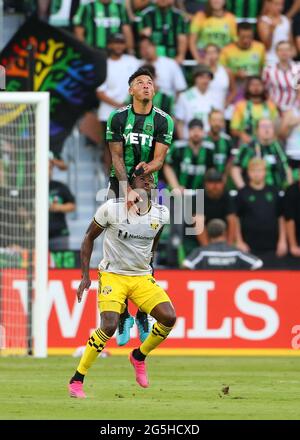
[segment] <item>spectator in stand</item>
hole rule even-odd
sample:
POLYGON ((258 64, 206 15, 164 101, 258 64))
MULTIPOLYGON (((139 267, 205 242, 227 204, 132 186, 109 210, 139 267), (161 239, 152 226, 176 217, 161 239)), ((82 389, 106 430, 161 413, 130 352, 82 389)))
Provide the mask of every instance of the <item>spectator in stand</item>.
POLYGON ((284 206, 284 215, 286 222, 286 228, 290 254, 295 257, 300 257, 300 180, 290 186, 287 190, 285 195, 284 206))
POLYGON ((226 9, 230 12, 235 16, 238 23, 243 22, 247 22, 254 25, 252 27, 255 31, 255 25, 257 21, 257 17, 261 14, 264 4, 264 0, 226 0, 226 9))
POLYGON ((209 67, 210 71, 213 73, 214 77, 210 84, 209 88, 214 95, 213 99, 215 104, 215 108, 224 111, 228 105, 232 103, 236 95, 235 80, 233 74, 219 63, 220 57, 220 50, 217 46, 213 44, 209 44, 205 49, 205 62, 209 67))
POLYGON ((285 152, 288 158, 289 165, 293 173, 293 176, 299 176, 300 164, 300 111, 299 107, 295 107, 284 113, 283 117, 281 121, 281 126, 279 132, 279 137, 285 141, 285 152))
POLYGON ((289 41, 280 41, 276 46, 276 52, 278 59, 278 63, 266 66, 263 72, 263 80, 270 97, 280 111, 281 113, 292 109, 299 105, 298 99, 299 101, 299 90, 296 86, 300 79, 300 64, 293 61, 293 52, 292 47, 289 41))
POLYGON ((236 222, 235 209, 233 199, 225 188, 225 176, 220 173, 215 169, 211 168, 206 173, 204 179, 204 214, 198 213, 194 210, 194 224, 197 230, 202 230, 201 227, 204 223, 204 230, 200 233, 197 236, 198 245, 204 246, 208 245, 207 225, 210 220, 215 219, 221 219, 227 223, 227 230, 226 239, 229 244, 234 244, 236 237, 236 222))
POLYGON ((266 184, 266 172, 267 164, 262 158, 252 158, 247 167, 249 182, 245 187, 239 190, 236 201, 237 217, 237 247, 244 252, 252 252, 264 261, 265 266, 269 267, 276 264, 276 257, 284 257, 287 253, 287 244, 284 220, 283 215, 282 197, 278 194, 278 189, 274 186, 266 184))
POLYGON ((182 70, 178 64, 171 58, 164 56, 157 56, 157 49, 155 45, 149 37, 141 36, 139 43, 139 53, 143 63, 151 64, 155 67, 157 83, 158 87, 164 94, 176 96, 187 88, 187 84, 182 70))
POLYGON ((275 65, 278 61, 278 57, 276 53, 276 46, 279 41, 289 41, 293 44, 290 21, 282 12, 284 7, 284 0, 266 0, 265 11, 264 15, 260 16, 257 25, 257 30, 260 39, 267 49, 267 54, 266 59, 267 65, 275 65))
POLYGON ((207 233, 209 244, 195 249, 183 262, 183 267, 194 270, 199 269, 225 270, 232 269, 246 269, 255 270, 261 268, 263 265, 263 261, 247 252, 240 251, 237 247, 227 244, 227 230, 226 223, 220 219, 213 219, 208 222, 207 227, 207 233))
POLYGON ((203 51, 206 46, 211 43, 217 45, 220 49, 232 42, 236 40, 236 21, 234 15, 225 11, 225 0, 208 0, 205 12, 200 11, 193 16, 190 28, 190 51, 194 59, 199 63, 203 63, 203 51))
POLYGON ((209 115, 209 121, 210 129, 207 135, 203 141, 203 146, 207 149, 212 152, 212 159, 213 167, 217 169, 221 173, 227 175, 229 172, 230 161, 232 154, 232 150, 233 146, 231 137, 224 131, 225 127, 225 123, 224 116, 222 112, 218 110, 212 110, 209 115))
POLYGON ((238 24, 238 40, 224 47, 221 52, 220 61, 234 76, 238 87, 238 97, 241 98, 242 92, 244 89, 246 80, 249 76, 260 75, 265 62, 265 46, 260 42, 254 40, 254 33, 253 28, 250 23, 243 22, 238 24))
POLYGON ((247 79, 245 93, 245 99, 238 102, 235 106, 233 115, 230 126, 232 135, 238 139, 240 143, 250 143, 253 139, 255 135, 258 121, 263 118, 268 118, 274 121, 278 118, 278 112, 275 104, 271 100, 267 99, 267 95, 262 79, 258 76, 252 76, 247 79))
POLYGON ((84 41, 88 44, 96 48, 106 49, 109 38, 113 33, 123 33, 126 41, 127 52, 134 55, 134 44, 133 35, 128 16, 125 8, 123 5, 110 0, 96 0, 92 2, 80 5, 73 19, 74 30, 75 34, 80 41, 84 41))
POLYGON ((156 0, 155 4, 145 9, 141 15, 140 30, 140 34, 150 37, 156 46, 158 56, 167 56, 175 59, 178 64, 181 64, 185 59, 188 46, 188 39, 187 35, 188 31, 188 25, 183 13, 179 10, 173 7, 174 3, 174 0, 156 0))
POLYGON ((65 250, 69 249, 69 232, 66 220, 66 214, 75 211, 76 207, 74 197, 67 186, 61 182, 52 180, 52 174, 53 164, 51 158, 49 161, 49 180, 50 178, 49 187, 49 250, 52 251, 65 250))
POLYGON ((210 112, 214 107, 214 95, 209 88, 209 86, 214 77, 208 66, 204 65, 199 65, 194 69, 193 74, 194 86, 183 92, 178 97, 175 107, 175 115, 177 122, 177 135, 179 139, 188 139, 188 124, 193 118, 201 119, 206 133, 209 129, 208 116, 210 112))
POLYGON ((203 182, 205 173, 208 168, 212 167, 212 151, 203 146, 204 133, 202 120, 197 119, 192 119, 188 125, 189 133, 188 141, 175 141, 167 155, 163 171, 167 182, 172 190, 175 189, 181 192, 185 189, 199 189, 203 187, 203 182))
POLYGON ((247 144, 241 146, 233 162, 231 173, 232 178, 237 188, 240 189, 244 187, 247 183, 247 170, 249 163, 252 158, 258 158, 265 159, 266 163, 266 171, 265 175, 266 179, 266 184, 274 186, 279 190, 284 189, 288 184, 292 183, 292 177, 287 158, 278 140, 276 139, 275 134, 274 125, 272 121, 268 119, 261 119, 258 124, 257 131, 257 139, 247 144))
POLYGON ((140 62, 138 59, 131 55, 126 55, 126 41, 124 35, 119 33, 109 36, 108 47, 109 56, 107 60, 107 73, 105 82, 97 89, 97 97, 99 98, 100 102, 98 113, 98 117, 101 123, 104 137, 101 150, 102 154, 102 159, 104 163, 106 172, 108 173, 111 165, 111 157, 107 145, 105 141, 106 125, 109 116, 112 111, 117 108, 122 107, 125 103, 128 96, 128 78, 138 69, 140 62))

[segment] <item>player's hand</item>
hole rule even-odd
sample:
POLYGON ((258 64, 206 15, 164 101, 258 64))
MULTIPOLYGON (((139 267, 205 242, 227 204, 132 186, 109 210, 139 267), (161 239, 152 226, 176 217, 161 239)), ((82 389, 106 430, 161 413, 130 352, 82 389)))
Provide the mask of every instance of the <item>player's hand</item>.
POLYGON ((135 170, 140 170, 138 169, 143 168, 143 173, 147 174, 151 172, 151 168, 150 168, 149 164, 148 164, 145 162, 141 162, 136 166, 135 170))
POLYGON ((79 286, 77 290, 77 294, 78 302, 79 304, 81 302, 84 291, 88 291, 89 288, 91 284, 91 280, 89 278, 85 277, 84 276, 81 281, 79 286))
POLYGON ((128 211, 132 209, 136 214, 138 212, 138 208, 136 204, 137 202, 142 201, 143 201, 140 195, 135 191, 130 188, 129 187, 126 198, 126 203, 127 209, 128 211))

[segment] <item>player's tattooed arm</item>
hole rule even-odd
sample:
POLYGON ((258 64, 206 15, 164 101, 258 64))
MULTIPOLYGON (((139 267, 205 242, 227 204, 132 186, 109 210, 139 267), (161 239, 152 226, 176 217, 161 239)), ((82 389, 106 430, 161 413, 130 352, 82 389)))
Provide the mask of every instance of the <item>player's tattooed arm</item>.
POLYGON ((123 146, 122 142, 109 142, 109 147, 111 154, 112 158, 112 162, 115 169, 117 179, 121 182, 128 182, 126 169, 123 156, 123 146))
POLYGON ((84 290, 88 290, 91 284, 89 273, 90 260, 93 249, 95 239, 102 233, 104 229, 94 221, 90 223, 90 224, 87 230, 81 246, 81 263, 82 279, 80 284, 77 290, 77 296, 79 304, 81 301, 84 290))
POLYGON ((137 212, 137 208, 135 202, 141 200, 139 194, 132 189, 128 182, 127 174, 123 156, 123 146, 122 142, 109 142, 109 146, 112 158, 112 162, 115 169, 116 175, 117 178, 121 187, 122 192, 125 197, 128 210, 131 208, 135 209, 137 212))

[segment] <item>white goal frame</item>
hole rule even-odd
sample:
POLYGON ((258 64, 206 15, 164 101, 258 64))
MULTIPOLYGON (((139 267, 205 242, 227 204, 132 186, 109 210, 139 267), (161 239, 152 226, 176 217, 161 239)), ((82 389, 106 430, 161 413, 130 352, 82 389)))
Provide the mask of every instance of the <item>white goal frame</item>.
POLYGON ((49 103, 50 101, 48 92, 0 92, 0 106, 3 104, 36 104, 35 145, 35 276, 33 310, 33 353, 34 357, 43 358, 47 357, 48 335, 47 329, 48 325, 48 301, 47 297, 48 287, 48 233, 49 211, 49 125, 49 103))

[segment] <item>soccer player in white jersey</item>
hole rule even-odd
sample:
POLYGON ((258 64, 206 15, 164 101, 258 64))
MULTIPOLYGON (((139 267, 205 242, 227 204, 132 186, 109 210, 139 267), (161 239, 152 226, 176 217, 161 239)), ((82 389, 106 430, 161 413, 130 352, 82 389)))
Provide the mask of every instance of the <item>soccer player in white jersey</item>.
POLYGON ((125 307, 125 300, 129 299, 140 309, 156 319, 149 335, 141 345, 130 353, 129 359, 134 368, 137 382, 140 386, 145 388, 149 386, 146 370, 145 359, 148 354, 165 340, 171 331, 176 321, 175 311, 167 294, 156 282, 152 274, 151 262, 164 224, 169 223, 169 211, 165 206, 159 205, 151 201, 151 191, 154 187, 153 174, 142 174, 137 176, 134 174, 130 183, 133 189, 140 193, 142 200, 137 203, 138 211, 132 209, 128 211, 124 199, 110 199, 99 208, 85 235, 81 248, 82 281, 77 291, 78 302, 80 302, 83 294, 90 286, 89 265, 95 239, 104 231, 104 256, 99 266, 99 277, 98 304, 101 317, 101 326, 93 332, 88 341, 85 350, 75 373, 68 386, 71 397, 84 398, 83 383, 85 375, 117 328, 120 315, 125 307))

